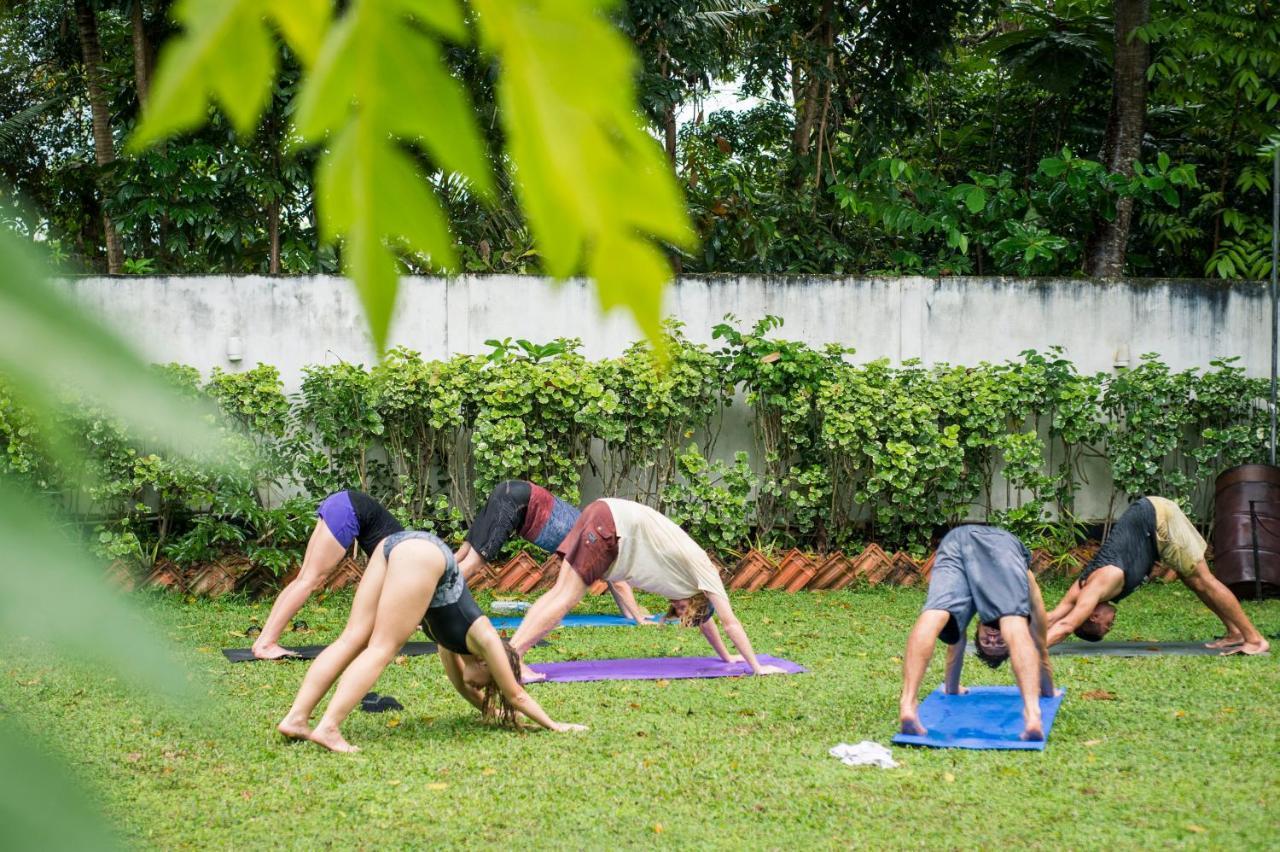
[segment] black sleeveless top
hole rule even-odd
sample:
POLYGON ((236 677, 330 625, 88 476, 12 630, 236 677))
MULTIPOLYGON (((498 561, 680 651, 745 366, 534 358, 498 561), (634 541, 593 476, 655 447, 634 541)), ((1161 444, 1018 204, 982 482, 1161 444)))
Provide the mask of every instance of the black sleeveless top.
POLYGON ((360 548, 367 556, 371 554, 378 543, 388 536, 403 531, 403 526, 375 499, 361 491, 348 489, 346 493, 356 516, 358 527, 356 538, 360 548))
POLYGON ((449 651, 460 654, 470 654, 466 644, 466 636, 472 624, 484 616, 465 584, 459 598, 452 603, 435 607, 429 607, 422 622, 422 629, 430 638, 449 651))
POLYGON ((1089 576, 1100 567, 1114 565, 1124 572, 1124 587, 1111 601, 1118 601, 1128 596, 1147 580, 1158 558, 1158 552, 1156 535, 1157 523, 1155 508, 1151 501, 1144 496, 1130 506, 1112 528, 1099 550, 1080 575, 1079 581, 1082 586, 1089 576))

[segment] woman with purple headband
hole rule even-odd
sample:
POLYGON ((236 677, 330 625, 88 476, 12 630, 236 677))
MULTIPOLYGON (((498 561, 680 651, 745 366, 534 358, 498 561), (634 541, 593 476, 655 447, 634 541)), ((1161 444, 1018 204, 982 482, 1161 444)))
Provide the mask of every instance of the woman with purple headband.
POLYGON ((297 656, 277 643, 292 618, 302 607, 314 591, 321 587, 356 541, 371 563, 384 558, 378 546, 388 536, 403 531, 403 527, 378 501, 361 491, 347 490, 329 495, 320 505, 317 511, 318 520, 307 547, 299 574, 278 596, 266 621, 252 648, 255 657, 264 661, 297 656))

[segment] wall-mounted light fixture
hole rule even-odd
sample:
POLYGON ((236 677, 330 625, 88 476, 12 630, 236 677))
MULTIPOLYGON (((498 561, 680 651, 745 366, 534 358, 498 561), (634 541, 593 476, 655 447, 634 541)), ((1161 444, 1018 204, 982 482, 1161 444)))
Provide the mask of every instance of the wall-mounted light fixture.
POLYGON ((1128 369, 1130 365, 1130 352, 1128 344, 1122 344, 1115 352, 1113 359, 1113 368, 1117 371, 1128 369))
POLYGON ((242 338, 237 335, 234 335, 227 338, 227 348, 226 353, 228 361, 235 363, 239 363, 243 358, 243 343, 242 338))

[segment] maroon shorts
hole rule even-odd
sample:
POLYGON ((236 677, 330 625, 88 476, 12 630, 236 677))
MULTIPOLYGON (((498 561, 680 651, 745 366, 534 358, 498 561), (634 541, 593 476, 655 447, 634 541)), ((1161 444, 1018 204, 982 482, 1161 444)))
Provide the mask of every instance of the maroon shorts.
POLYGON ((618 539, 611 511, 603 500, 596 500, 587 506, 555 552, 576 572, 586 585, 590 586, 604 577, 618 556, 618 539))

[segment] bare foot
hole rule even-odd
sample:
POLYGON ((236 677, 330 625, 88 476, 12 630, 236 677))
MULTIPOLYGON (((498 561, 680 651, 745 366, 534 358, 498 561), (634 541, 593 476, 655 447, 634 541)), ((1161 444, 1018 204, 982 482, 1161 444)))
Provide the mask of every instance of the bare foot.
POLYGON ((310 733, 307 738, 331 751, 339 753, 354 753, 359 751, 358 747, 353 746, 346 741, 336 727, 327 727, 322 729, 318 727, 310 733))
POLYGON ((309 739, 312 732, 308 719, 298 720, 287 716, 277 726, 277 731, 287 738, 296 740, 309 739))
POLYGON ((285 658, 298 658, 298 654, 283 647, 276 643, 260 646, 256 644, 251 649, 255 658, 261 660, 275 660, 285 658))
POLYGON ((900 732, 905 735, 919 736, 923 736, 927 735, 927 731, 920 722, 918 716, 914 714, 909 715, 903 714, 900 718, 900 732))
POLYGON ((539 682, 545 680, 547 676, 546 674, 537 672, 533 670, 526 665, 522 663, 520 675, 521 682, 526 684, 530 683, 539 682))
POLYGON ((1261 639, 1257 642, 1245 642, 1235 647, 1223 651, 1222 656, 1239 655, 1253 656, 1258 655, 1265 655, 1269 653, 1269 643, 1266 639, 1261 639))
POLYGON ((1221 649, 1232 648, 1244 644, 1244 637, 1240 634, 1232 635, 1230 634, 1219 639, 1205 643, 1204 647, 1212 649, 1221 649))
POLYGON ((1024 730, 1019 738, 1026 741, 1044 741, 1043 722, 1038 716, 1036 719, 1026 722, 1024 730))

